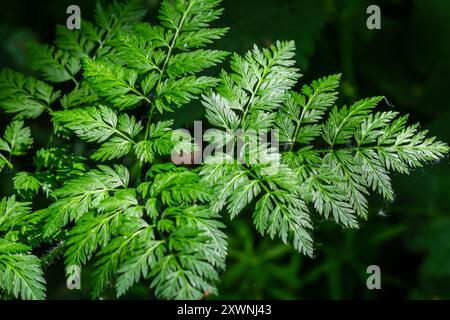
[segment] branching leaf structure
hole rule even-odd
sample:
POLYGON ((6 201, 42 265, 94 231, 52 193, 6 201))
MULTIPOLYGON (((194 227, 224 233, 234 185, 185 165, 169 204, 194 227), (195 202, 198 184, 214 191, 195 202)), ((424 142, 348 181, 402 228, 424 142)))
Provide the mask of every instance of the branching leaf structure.
POLYGON ((0 263, 1 293, 15 297, 40 299, 45 297, 45 282, 42 269, 63 250, 67 276, 88 263, 94 266, 92 297, 99 297, 112 288, 118 298, 139 282, 146 280, 158 298, 197 299, 216 292, 215 284, 225 266, 227 243, 219 215, 208 208, 212 192, 200 182, 200 176, 193 170, 171 164, 170 157, 175 144, 172 140, 173 120, 157 121, 157 114, 174 110, 192 101, 218 82, 214 77, 203 75, 203 71, 223 61, 229 53, 223 51, 207 49, 208 45, 225 34, 228 28, 213 28, 209 26, 222 13, 217 0, 174 1, 163 1, 159 14, 160 26, 140 22, 145 13, 135 1, 112 4, 107 7, 97 4, 95 22, 84 21, 81 30, 70 30, 58 25, 55 46, 33 43, 28 46, 30 66, 43 81, 8 70, 0 71, 0 107, 6 112, 14 115, 15 120, 7 127, 0 140, 0 168, 6 167, 14 173, 13 183, 18 197, 33 201, 41 193, 51 203, 46 207, 37 207, 32 203, 16 202, 15 197, 3 199, 0 216, 0 263), (33 139, 23 120, 36 118, 45 113, 50 114, 53 125, 53 141, 36 152, 33 161, 34 171, 16 171, 12 157, 19 156, 30 150, 33 139), (90 154, 73 154, 72 139, 80 139, 89 145, 90 154), (40 260, 31 251, 40 252, 42 247, 55 247, 40 260))
POLYGON ((216 90, 204 95, 202 101, 206 109, 206 116, 211 123, 227 133, 222 144, 242 145, 237 150, 237 155, 226 153, 220 148, 208 158, 202 168, 202 179, 214 189, 216 196, 211 207, 218 213, 225 207, 232 219, 249 206, 253 213, 253 219, 256 229, 262 234, 281 238, 284 243, 291 242, 295 249, 311 257, 314 253, 311 232, 315 224, 322 219, 331 219, 344 227, 357 228, 359 219, 368 219, 368 196, 372 190, 391 202, 395 197, 388 172, 408 173, 411 168, 420 167, 429 162, 439 160, 448 153, 448 146, 432 137, 426 137, 427 131, 420 131, 418 125, 407 125, 407 117, 392 111, 374 111, 384 97, 376 97, 360 100, 351 105, 340 108, 335 105, 341 75, 332 75, 318 80, 296 92, 293 87, 300 75, 293 65, 294 46, 293 42, 278 42, 267 49, 255 48, 243 56, 234 55, 231 61, 232 73, 223 72, 216 90), (277 138, 269 144, 259 140, 258 135, 271 130, 276 133, 277 138), (274 148, 278 141, 280 148, 274 148))
POLYGON ((48 265, 62 257, 68 279, 87 266, 91 269, 90 290, 92 298, 117 298, 127 294, 137 283, 145 284, 157 299, 199 299, 217 292, 216 284, 225 266, 228 243, 221 214, 226 213, 233 218, 250 209, 257 231, 291 244, 300 252, 310 256, 314 254, 312 228, 323 219, 331 219, 345 227, 357 227, 360 220, 368 217, 368 197, 372 190, 391 201, 394 195, 388 172, 408 173, 410 169, 444 157, 448 151, 447 145, 427 136, 417 125, 407 125, 407 118, 392 111, 375 111, 383 97, 370 98, 340 108, 335 105, 340 75, 325 77, 294 91, 300 76, 294 60, 295 43, 291 41, 277 41, 268 48, 255 47, 243 56, 208 47, 228 30, 212 26, 221 14, 220 0, 162 0, 157 25, 141 22, 146 12, 134 1, 114 2, 108 6, 97 4, 94 22, 83 20, 80 31, 57 25, 55 45, 32 43, 28 45, 29 63, 33 77, 7 69, 0 71, 0 110, 11 120, 0 133, 0 169, 11 175, 14 194, 0 199, 0 298, 44 299, 46 295, 45 269, 48 265), (217 130, 204 136, 218 147, 200 167, 177 165, 171 156, 195 151, 197 146, 187 134, 180 144, 170 114, 182 107, 192 107, 192 100, 200 100, 205 108, 205 117, 217 130), (44 145, 32 135, 36 117, 41 121, 49 120, 49 140, 44 145), (215 77, 206 71, 230 57, 230 69, 215 77), (260 137, 270 135, 275 130, 275 140, 261 141, 260 137), (16 158, 25 155, 30 159, 25 165, 16 158), (237 152, 231 154, 219 149, 226 146, 237 152))
POLYGON ((3 292, 15 298, 28 299, 41 299, 45 298, 45 282, 43 272, 39 258, 31 253, 32 247, 21 243, 22 240, 32 243, 34 238, 39 231, 38 226, 39 219, 37 215, 31 213, 30 203, 20 202, 16 200, 15 195, 7 198, 3 198, 0 203, 0 287, 3 292))

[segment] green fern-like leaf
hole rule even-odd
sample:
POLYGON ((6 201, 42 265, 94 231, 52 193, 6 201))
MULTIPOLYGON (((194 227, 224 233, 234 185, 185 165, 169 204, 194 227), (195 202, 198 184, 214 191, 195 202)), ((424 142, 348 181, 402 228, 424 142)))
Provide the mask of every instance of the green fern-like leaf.
POLYGON ((0 294, 2 298, 45 299, 44 267, 62 258, 69 278, 78 270, 91 269, 89 287, 92 298, 101 298, 110 293, 118 298, 124 296, 138 283, 145 284, 155 297, 165 299, 200 299, 211 294, 218 295, 217 282, 226 266, 228 241, 222 216, 227 214, 234 220, 248 212, 258 232, 291 245, 302 254, 314 256, 313 230, 326 219, 348 228, 357 228, 369 215, 368 197, 375 192, 388 201, 395 199, 390 172, 404 173, 445 157, 449 148, 394 111, 382 111, 383 97, 363 99, 342 107, 337 104, 340 74, 323 77, 295 91, 301 75, 295 64, 295 42, 277 40, 268 48, 255 47, 243 55, 207 48, 229 29, 212 27, 222 13, 221 0, 162 0, 156 24, 142 23, 145 13, 137 1, 112 2, 108 7, 97 3, 94 22, 83 20, 80 31, 57 26, 55 43, 51 45, 31 43, 27 46, 30 70, 36 78, 7 69, 0 71, 0 110, 5 113, 4 131, 0 132, 0 170, 12 177, 13 195, 0 199, 0 294), (197 98, 204 105, 208 129, 202 141, 194 140, 186 130, 176 130, 173 112, 182 107, 194 108, 197 98), (216 147, 201 165, 191 161, 200 155, 202 142, 209 142, 216 147), (36 129, 47 119, 49 139, 43 143, 41 134, 33 139, 36 129), (230 66, 216 77, 210 70, 227 59, 230 66))
POLYGON ((202 101, 206 109, 206 116, 211 124, 228 133, 215 136, 241 147, 236 154, 223 154, 221 150, 214 152, 204 163, 201 173, 203 178, 215 191, 212 207, 217 213, 224 208, 233 218, 250 206, 256 229, 263 235, 278 236, 285 242, 290 241, 298 251, 313 257, 313 242, 311 233, 317 214, 349 228, 358 228, 358 218, 366 219, 368 214, 368 197, 371 191, 377 192, 387 200, 394 200, 394 194, 388 171, 407 173, 410 168, 419 167, 430 161, 435 161, 445 156, 449 150, 447 144, 426 137, 427 131, 419 131, 417 125, 407 126, 405 117, 398 118, 398 112, 374 112, 376 107, 384 97, 376 97, 360 100, 351 105, 340 108, 335 105, 341 75, 334 75, 322 78, 296 92, 291 89, 299 77, 298 70, 292 67, 293 43, 278 42, 269 49, 256 48, 242 56, 234 55, 231 61, 232 74, 223 73, 216 90, 202 97, 202 101), (261 144, 257 136, 270 130, 276 130, 277 140, 261 144), (319 147, 324 141, 327 147, 319 147))

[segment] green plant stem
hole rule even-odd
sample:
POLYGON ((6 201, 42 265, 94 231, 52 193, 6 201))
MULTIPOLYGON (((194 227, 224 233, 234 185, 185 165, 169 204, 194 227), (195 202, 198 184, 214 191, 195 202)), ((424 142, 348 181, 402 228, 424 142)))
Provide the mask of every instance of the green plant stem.
POLYGON ((10 169, 13 169, 13 166, 11 162, 10 163, 10 159, 7 158, 0 153, 0 158, 2 158, 7 164, 10 169))
POLYGON ((412 146, 404 145, 406 146, 399 145, 383 146, 378 145, 374 146, 360 146, 356 147, 346 148, 332 149, 334 148, 326 149, 322 149, 310 150, 312 151, 320 153, 332 153, 336 151, 342 150, 355 151, 365 150, 376 149, 374 150, 380 149, 384 149, 388 148, 395 149, 400 149, 404 148, 411 149, 420 149, 420 146, 415 146, 417 147, 412 146))
POLYGON ((242 117, 242 119, 241 124, 244 120, 245 121, 246 116, 252 104, 256 94, 259 90, 269 71, 273 65, 273 63, 271 63, 264 69, 262 77, 259 79, 257 85, 256 85, 254 90, 244 111, 242 117))
POLYGON ((167 55, 162 67, 161 70, 160 76, 157 83, 156 90, 157 94, 159 92, 159 88, 162 80, 162 77, 164 73, 171 56, 177 39, 179 35, 184 24, 186 18, 196 0, 192 0, 189 5, 187 9, 184 12, 176 29, 176 31, 172 40, 169 46, 167 55))
MULTIPOLYGON (((164 73, 167 67, 167 65, 172 55, 173 50, 177 39, 180 33, 188 14, 196 0, 190 2, 188 7, 180 20, 173 38, 168 48, 168 51, 162 67, 160 70, 160 74, 158 80, 155 90, 155 97, 158 97, 161 83, 163 78, 164 73)), ((154 101, 151 101, 147 99, 151 104, 148 115, 148 119, 146 124, 144 140, 145 141, 148 139, 149 131, 154 110, 155 105, 154 101)), ((137 176, 137 184, 140 184, 142 177, 141 178, 143 168, 143 164, 141 161, 138 165, 137 176)))
MULTIPOLYGON (((155 106, 153 103, 149 109, 148 118, 146 125, 144 140, 145 142, 148 138, 151 121, 153 115, 154 107, 155 106)), ((141 177, 143 168, 143 162, 139 161, 138 163, 137 176, 137 185, 139 185, 141 183, 142 179, 141 177)))
POLYGON ((296 124, 296 126, 292 138, 293 136, 293 140, 289 151, 292 151, 293 148, 299 131, 305 114, 309 107, 312 101, 314 101, 315 98, 320 91, 318 89, 309 100, 307 104, 303 109, 300 117, 296 124))
POLYGON ((117 19, 114 19, 111 28, 107 29, 107 31, 104 36, 102 40, 97 41, 99 44, 99 46, 97 47, 93 56, 93 59, 96 59, 98 53, 101 48, 103 48, 104 45, 108 39, 111 32, 111 31, 115 29, 117 23, 117 19))

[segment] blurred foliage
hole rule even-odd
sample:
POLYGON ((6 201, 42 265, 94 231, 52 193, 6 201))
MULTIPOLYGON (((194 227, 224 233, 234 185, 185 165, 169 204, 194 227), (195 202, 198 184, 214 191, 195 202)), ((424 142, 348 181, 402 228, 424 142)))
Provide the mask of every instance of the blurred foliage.
MULTIPOLYGON (((230 246, 228 270, 224 273, 220 290, 222 298, 244 299, 377 298, 401 298, 450 299, 450 179, 449 160, 404 177, 394 177, 393 182, 397 196, 393 204, 372 200, 370 220, 357 231, 342 230, 331 224, 320 228, 316 240, 319 244, 315 260, 300 256, 288 247, 256 235, 244 215, 229 223, 230 246), (366 267, 373 264, 379 265, 382 272, 382 290, 367 290, 366 285, 366 267)), ((382 30, 367 30, 366 25, 366 9, 373 1, 360 0, 224 0, 225 13, 218 24, 231 27, 229 34, 216 45, 222 49, 243 52, 255 44, 268 45, 278 40, 296 40, 298 66, 302 68, 304 76, 300 84, 325 75, 342 72, 343 78, 341 104, 366 96, 385 95, 391 107, 403 113, 411 113, 411 121, 419 121, 443 141, 450 142, 450 110, 449 106, 450 64, 450 2, 446 0, 388 0, 375 2, 381 7, 382 30)), ((2 4, 0 11, 0 65, 23 70, 26 65, 24 50, 28 41, 35 38, 45 41, 53 40, 55 23, 65 23, 67 6, 76 2, 88 19, 92 16, 94 0, 64 0, 30 1, 16 0, 2 4)), ((61 265, 46 271, 50 287, 49 297, 62 297, 75 298, 86 297, 82 292, 71 292, 66 289, 61 265)), ((179 113, 179 123, 187 127, 204 113, 199 105, 193 112, 193 106, 179 113)), ((127 298, 150 298, 145 288, 137 287, 127 298)), ((158 0, 144 0, 151 17, 158 5, 158 0)), ((7 194, 10 187, 2 175, 1 194, 7 194)), ((35 126, 33 132, 46 132, 35 126)))

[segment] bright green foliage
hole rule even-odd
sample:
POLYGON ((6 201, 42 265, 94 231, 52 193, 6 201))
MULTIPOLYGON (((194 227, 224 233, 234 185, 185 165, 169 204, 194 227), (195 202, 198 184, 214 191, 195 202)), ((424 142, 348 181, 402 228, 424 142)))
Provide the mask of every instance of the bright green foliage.
MULTIPOLYGON (((227 243, 218 214, 210 210, 211 190, 201 184, 199 175, 193 170, 176 166, 168 160, 172 153, 192 149, 193 143, 185 137, 183 147, 174 148, 172 120, 156 121, 156 113, 171 111, 188 103, 218 83, 215 78, 200 73, 220 63, 229 54, 223 51, 206 49, 206 45, 226 34, 227 28, 209 28, 209 24, 218 18, 222 11, 217 0, 163 1, 159 14, 160 26, 140 22, 145 13, 135 1, 113 4, 107 7, 97 5, 94 23, 83 21, 81 30, 70 30, 58 25, 55 46, 33 43, 28 46, 30 67, 44 79, 70 91, 56 91, 50 84, 4 69, 0 75, 0 107, 17 118, 6 129, 0 141, 0 166, 16 170, 11 157, 23 155, 30 149, 32 141, 30 131, 20 119, 37 117, 47 111, 51 117, 54 130, 50 143, 36 152, 32 165, 34 171, 14 172, 13 185, 17 195, 24 199, 33 200, 42 194, 51 204, 43 208, 27 203, 21 208, 18 201, 16 218, 6 211, 2 213, 0 241, 16 249, 0 250, 0 276, 5 276, 5 285, 0 288, 7 294, 23 298, 44 298, 42 271, 39 259, 29 254, 33 246, 39 253, 41 246, 57 246, 41 258, 43 263, 51 263, 62 247, 68 277, 85 264, 94 265, 92 297, 96 298, 113 288, 118 296, 123 295, 138 282, 145 281, 159 298, 199 299, 205 294, 216 294, 215 284, 225 266, 227 243), (72 133, 89 145, 90 155, 73 155, 70 141, 72 133), (26 223, 23 219, 25 214, 31 219, 26 223), (89 168, 93 161, 96 168, 89 168), (23 269, 27 262, 30 269, 23 269)), ((14 196, 3 202, 16 203, 14 196)))
POLYGON ((0 288, 16 298, 36 300, 45 298, 45 282, 39 260, 36 256, 29 254, 30 248, 21 244, 2 239, 0 239, 0 277, 1 281, 0 288))
POLYGON ((340 75, 320 79, 298 92, 292 91, 301 75, 294 65, 294 42, 276 42, 267 49, 255 48, 243 56, 232 54, 230 72, 222 71, 219 80, 203 72, 221 63, 230 54, 206 47, 226 33, 227 28, 211 28, 210 24, 221 15, 220 0, 163 0, 158 16, 159 26, 141 22, 145 12, 133 1, 96 7, 95 22, 83 21, 81 30, 70 30, 58 25, 55 45, 29 44, 29 63, 36 75, 52 84, 9 70, 0 70, 0 109, 14 117, 0 136, 0 170, 8 167, 16 194, 0 201, 0 293, 7 298, 45 299, 43 270, 62 253, 68 277, 86 266, 92 269, 91 297, 123 296, 137 283, 145 283, 159 299, 198 299, 218 292, 215 286, 225 266, 228 245, 220 212, 227 211, 233 218, 249 207, 258 232, 292 243, 299 252, 313 255, 311 231, 319 219, 332 219, 346 227, 356 227, 359 218, 366 218, 368 210, 367 197, 372 189, 391 201, 393 197, 388 171, 407 173, 409 169, 442 157, 449 151, 446 145, 429 138, 415 126, 406 126, 406 119, 393 112, 373 112, 381 97, 359 101, 349 107, 335 108, 340 75), (198 147, 186 133, 173 130, 173 119, 160 120, 161 114, 174 111, 200 97, 205 108, 206 119, 222 131, 208 132, 206 139, 222 146, 244 141, 237 157, 216 150, 200 168, 175 165, 170 156, 190 156, 198 147), (37 145, 31 162, 22 167, 13 160, 31 151, 33 140, 25 122, 41 116, 51 118, 52 132, 46 145, 37 145), (272 142, 255 144, 255 137, 276 128, 283 152, 272 142))
POLYGON ((36 43, 31 43, 29 46, 30 62, 30 67, 35 70, 41 73, 42 77, 47 81, 54 82, 63 82, 72 79, 79 70, 80 72, 81 66, 79 60, 72 56, 67 52, 57 50, 53 47, 48 47, 48 46, 36 43))
POLYGON ((33 164, 35 167, 35 172, 18 172, 13 179, 15 191, 26 199, 32 199, 40 189, 49 198, 51 191, 59 187, 69 179, 77 177, 87 171, 87 167, 84 158, 71 153, 67 146, 58 146, 60 147, 43 148, 37 151, 33 159, 33 164))
POLYGON ((36 118, 58 98, 60 94, 57 90, 56 93, 51 86, 43 82, 30 77, 26 77, 19 73, 6 69, 5 69, 0 72, 0 104, 2 109, 8 113, 14 113, 16 118, 36 118))
POLYGON ((54 120, 58 123, 71 130, 82 139, 88 142, 95 142, 99 143, 104 142, 96 152, 90 156, 96 160, 109 160, 122 157, 128 154, 131 148, 134 144, 134 140, 139 133, 143 130, 141 123, 136 121, 134 117, 123 114, 118 117, 115 111, 103 105, 96 107, 91 107, 66 111, 53 112, 54 120))
POLYGON ((213 201, 213 208, 217 213, 225 206, 232 218, 249 206, 253 212, 253 220, 257 230, 272 237, 278 236, 286 244, 289 240, 297 250, 310 256, 314 255, 311 229, 322 218, 331 219, 345 227, 358 228, 358 218, 366 219, 368 212, 367 197, 372 189, 388 200, 393 200, 394 194, 388 171, 407 173, 410 168, 419 167, 430 161, 437 161, 448 153, 448 145, 431 138, 426 138, 427 131, 418 131, 418 125, 407 126, 405 117, 398 117, 397 111, 373 112, 383 97, 365 99, 340 108, 335 105, 340 75, 334 75, 320 79, 302 87, 300 92, 292 91, 293 87, 300 75, 293 66, 294 43, 278 42, 269 49, 254 49, 242 57, 235 55, 231 62, 232 74, 223 72, 216 91, 203 96, 207 119, 214 125, 227 132, 219 139, 236 146, 241 142, 237 157, 217 151, 207 158, 202 170, 203 180, 213 187, 217 196, 213 201), (274 143, 259 143, 255 138, 249 139, 272 129, 277 130, 281 150, 276 149, 274 143), (240 128, 240 133, 235 135, 232 131, 240 128))
POLYGON ((28 299, 41 299, 45 298, 45 281, 39 259, 34 255, 30 254, 32 248, 21 243, 19 240, 30 241, 37 229, 37 219, 30 212, 30 203, 23 203, 16 201, 15 196, 0 200, 0 287, 7 295, 15 298, 28 299))
POLYGON ((15 121, 10 123, 6 129, 4 133, 2 138, 0 138, 0 171, 6 166, 12 169, 11 156, 15 156, 22 155, 30 148, 33 142, 31 135, 30 129, 24 126, 24 121, 15 121))

